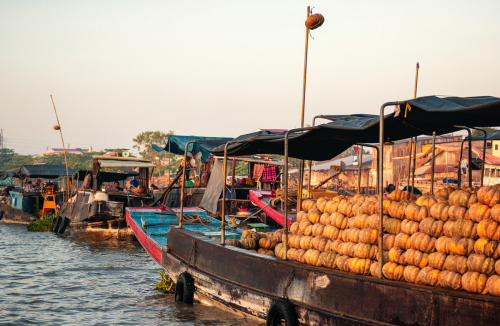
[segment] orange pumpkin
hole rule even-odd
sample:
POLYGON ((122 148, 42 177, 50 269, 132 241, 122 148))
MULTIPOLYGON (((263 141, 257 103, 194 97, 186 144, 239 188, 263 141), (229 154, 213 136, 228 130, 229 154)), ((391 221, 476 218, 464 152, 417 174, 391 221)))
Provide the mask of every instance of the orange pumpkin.
POLYGON ((480 237, 486 237, 493 240, 498 241, 500 241, 500 232, 499 223, 492 219, 487 219, 480 222, 479 223, 477 229, 477 235, 480 237))
POLYGON ((341 249, 342 245, 344 242, 341 240, 333 240, 330 247, 331 250, 336 252, 336 253, 340 254, 341 249))
POLYGON ((309 220, 312 224, 319 223, 319 220, 321 215, 320 211, 316 208, 312 208, 314 209, 309 210, 308 214, 308 218, 309 220))
POLYGON ((331 215, 331 224, 335 226, 340 229, 345 229, 347 228, 348 218, 343 215, 343 214, 336 212, 331 215))
POLYGON ((328 213, 323 213, 320 217, 319 223, 323 224, 324 225, 332 224, 331 223, 331 215, 328 213))
POLYGON ((316 204, 318 210, 322 213, 326 212, 325 211, 325 207, 328 201, 330 201, 330 199, 326 197, 321 197, 317 199, 316 204))
POLYGON ((449 207, 448 212, 449 218, 454 221, 457 221, 455 220, 466 218, 466 214, 467 210, 465 207, 455 205, 449 207))
POLYGON ((462 287, 465 291, 473 293, 486 294, 488 293, 487 283, 488 279, 487 275, 476 272, 466 272, 462 277, 462 287))
POLYGON ((340 244, 338 248, 339 252, 337 252, 341 255, 352 257, 354 256, 354 246, 357 244, 350 242, 346 243, 344 243, 340 244))
POLYGON ((307 227, 312 225, 312 223, 307 219, 308 220, 303 220, 299 222, 299 225, 298 234, 304 234, 304 232, 307 227))
POLYGON ((438 278, 439 285, 444 288, 455 290, 460 290, 462 287, 462 281, 461 283, 462 276, 458 273, 452 271, 446 270, 439 273, 438 278))
POLYGON ((343 237, 343 241, 345 242, 349 242, 358 243, 359 241, 359 234, 361 230, 357 228, 352 228, 344 231, 342 235, 343 237))
POLYGON ((428 266, 423 268, 422 268, 417 276, 417 279, 416 284, 425 284, 431 286, 437 286, 438 284, 438 279, 440 272, 441 271, 428 266))
POLYGON ((413 234, 410 239, 410 244, 412 249, 415 249, 423 252, 430 253, 436 250, 435 249, 436 238, 431 237, 428 235, 424 233, 420 232, 413 234))
POLYGON ((301 223, 297 222, 295 222, 291 224, 290 228, 290 232, 293 234, 297 234, 299 231, 299 224, 301 223))
POLYGON ((437 252, 432 252, 434 253, 430 253, 428 257, 429 265, 430 266, 436 269, 442 270, 444 266, 445 261, 447 257, 447 255, 443 253, 437 252))
MULTIPOLYGON (((384 198, 383 201, 382 205, 383 209, 383 214, 386 215, 388 214, 390 206, 391 206, 392 202, 390 199, 384 198)), ((367 213, 365 213, 371 215, 374 214, 379 214, 380 212, 380 202, 377 200, 375 203, 375 211, 372 213, 371 214, 367 213)))
POLYGON ((401 232, 408 234, 413 234, 419 232, 419 223, 417 222, 405 219, 401 223, 401 232))
MULTIPOLYGON (((293 248, 289 248, 291 249, 288 249, 287 254, 287 259, 292 261, 294 260, 294 256, 295 252, 297 249, 293 248)), ((276 254, 276 247, 275 250, 275 256, 279 258, 280 258, 284 259, 282 257, 278 257, 276 254)))
POLYGON ((492 207, 500 202, 500 191, 494 189, 490 187, 481 187, 477 192, 477 197, 479 202, 483 204, 487 205, 490 207, 492 207))
POLYGON ((257 246, 257 244, 255 240, 251 238, 247 238, 249 239, 240 240, 241 248, 246 249, 250 249, 248 250, 255 249, 257 246))
POLYGON ((399 189, 395 189, 392 193, 387 196, 390 199, 394 201, 401 201, 402 191, 399 189))
POLYGON ((388 213, 391 217, 396 218, 401 220, 405 218, 405 211, 409 203, 405 202, 400 202, 392 201, 390 205, 388 211, 388 213))
POLYGON ((332 225, 326 225, 323 230, 322 236, 332 240, 332 241, 337 239, 340 233, 340 230, 336 227, 332 225))
POLYGON ((325 251, 320 254, 319 259, 323 267, 334 269, 336 268, 335 263, 335 259, 337 255, 338 254, 332 251, 325 251))
POLYGON ((305 236, 301 238, 300 243, 300 249, 308 250, 313 248, 313 237, 311 236, 305 236))
POLYGON ((448 212, 450 205, 446 202, 439 202, 434 204, 430 207, 430 211, 431 217, 432 217, 436 219, 441 220, 445 222, 449 219, 448 212))
POLYGON ((448 254, 454 254, 458 255, 467 256, 471 254, 473 252, 474 248, 474 240, 467 238, 461 238, 453 237, 448 240, 447 244, 447 248, 448 254))
POLYGON ((335 264, 339 270, 347 272, 351 272, 350 271, 348 263, 348 259, 350 259, 350 257, 349 256, 341 255, 337 255, 335 260, 335 264))
POLYGON ((498 242, 485 237, 482 237, 477 240, 474 245, 474 249, 475 253, 483 255, 496 259, 500 256, 500 246, 498 246, 498 242))
POLYGON ((413 249, 408 249, 403 255, 403 265, 411 265, 416 266, 420 268, 426 267, 429 264, 428 253, 424 253, 420 251, 413 249))
POLYGON ((328 239, 320 235, 314 237, 312 242, 313 244, 314 249, 321 251, 319 252, 325 251, 326 246, 328 241, 328 239))
POLYGON ((496 273, 500 275, 500 264, 499 262, 500 260, 496 262, 495 265, 495 269, 496 273))
POLYGON ((489 276, 494 274, 495 272, 495 262, 493 259, 488 257, 484 255, 478 254, 477 255, 476 253, 469 256, 467 262, 467 266, 469 271, 473 271, 488 275, 489 276))
POLYGON ((404 265, 405 265, 404 256, 405 251, 403 249, 394 247, 389 250, 389 261, 397 264, 404 265))
POLYGON ((462 274, 466 273, 468 270, 468 266, 467 264, 468 258, 464 256, 454 255, 448 255, 444 263, 443 269, 445 270, 452 271, 457 273, 462 274))
POLYGON ((320 254, 320 251, 315 249, 311 249, 307 250, 304 256, 304 261, 305 259, 306 264, 319 267, 320 266, 322 266, 321 262, 319 258, 320 254))
POLYGON ((415 266, 409 265, 404 268, 404 279, 407 281, 405 282, 414 283, 417 281, 417 277, 421 269, 415 266))
POLYGON ((421 196, 414 202, 418 205, 421 206, 425 206, 429 209, 434 204, 438 202, 436 198, 432 196, 421 196))
POLYGON ((450 205, 454 205, 458 206, 467 207, 468 202, 471 195, 471 193, 467 191, 463 190, 456 190, 450 194, 448 201, 449 201, 450 205))
POLYGON ((425 218, 429 216, 429 211, 427 207, 425 206, 419 206, 415 204, 411 203, 406 207, 405 214, 405 218, 410 220, 419 222, 423 220, 425 218))
POLYGON ((234 246, 237 247, 241 247, 241 245, 240 240, 228 239, 230 240, 225 240, 225 244, 228 245, 234 246))
POLYGON ((310 226, 307 226, 303 233, 303 235, 308 236, 312 236, 313 225, 308 225, 310 226))
POLYGON ((394 247, 396 236, 397 235, 388 234, 384 234, 383 237, 383 249, 385 250, 389 250, 394 247))
POLYGON ((411 239, 410 235, 403 233, 399 233, 399 234, 395 236, 394 247, 397 247, 406 250, 411 248, 411 239))
POLYGON ((341 202, 337 201, 334 199, 335 200, 328 201, 326 204, 324 209, 325 213, 327 213, 331 214, 337 211, 338 207, 340 203, 341 202))
POLYGON ((487 282, 487 289, 489 293, 496 296, 500 296, 500 278, 498 275, 494 275, 490 277, 487 282))
POLYGON ((491 218, 498 222, 500 222, 500 204, 496 204, 491 208, 490 215, 491 218))
POLYGON ((306 263, 305 259, 304 255, 305 257, 306 250, 302 249, 297 249, 294 253, 294 258, 293 260, 303 263, 306 263))
POLYGON ((346 201, 339 204, 338 208, 338 212, 348 217, 354 216, 353 215, 352 209, 354 205, 351 203, 346 201))
POLYGON ((391 262, 387 262, 389 263, 384 264, 383 269, 382 271, 384 276, 388 279, 393 280, 400 281, 404 279, 404 266, 391 262))
MULTIPOLYGON (((375 229, 379 229, 380 223, 380 216, 377 214, 373 214, 369 216, 368 221, 368 225, 367 227, 375 229)), ((385 225, 385 223, 388 219, 389 218, 387 215, 383 215, 383 225, 385 225)), ((385 231, 384 227, 383 230, 384 231, 385 231)))
POLYGON ((281 243, 275 247, 275 255, 277 258, 284 259, 284 245, 281 243))
POLYGON ((419 227, 420 232, 422 232, 432 237, 438 237, 442 235, 444 222, 441 220, 436 220, 432 218, 425 218, 420 222, 419 227))
POLYGON ((306 212, 307 213, 312 209, 316 207, 316 201, 311 199, 305 199, 303 200, 302 201, 302 210, 306 212))
POLYGON ((262 248, 269 250, 271 250, 275 248, 277 244, 275 241, 269 238, 261 238, 259 241, 259 246, 262 248))
POLYGON ((369 275, 372 262, 370 259, 350 258, 347 261, 348 266, 350 271, 357 274, 365 275, 369 275))
POLYGON ((321 224, 322 223, 317 223, 312 226, 311 232, 311 236, 315 236, 322 235, 324 231, 325 225, 321 224))
POLYGON ((361 206, 359 210, 359 214, 365 214, 369 215, 374 214, 377 212, 376 209, 376 203, 372 201, 365 201, 361 206))
POLYGON ((451 187, 446 187, 444 188, 438 189, 435 193, 436 196, 440 195, 446 197, 444 198, 448 199, 450 195, 455 189, 451 187))
POLYGON ((391 219, 387 219, 384 224, 384 227, 387 233, 396 234, 394 235, 401 233, 401 220, 393 218, 389 218, 391 219))
POLYGON ((369 215, 365 214, 361 214, 354 216, 351 220, 351 224, 353 224, 349 226, 350 228, 355 227, 361 229, 369 227, 369 215))
POLYGON ((477 204, 474 204, 469 208, 468 213, 470 219, 475 222, 479 222, 483 220, 483 219, 487 219, 490 218, 491 210, 492 209, 488 206, 480 203, 475 203, 477 204))
POLYGON ((478 224, 473 222, 472 220, 462 219, 460 219, 455 222, 453 226, 454 230, 453 234, 454 233, 459 237, 475 239, 477 235, 478 224))
POLYGON ((305 219, 307 219, 307 212, 306 212, 302 210, 298 212, 296 218, 296 222, 299 222, 305 219))
POLYGON ((378 252, 378 248, 376 245, 372 245, 364 243, 359 243, 355 245, 354 246, 353 251, 354 257, 360 258, 363 259, 370 259, 375 260, 377 257, 378 252))
POLYGON ((358 242, 361 242, 369 244, 376 244, 378 241, 378 231, 377 229, 365 228, 366 229, 361 229, 358 234, 359 234, 358 242))

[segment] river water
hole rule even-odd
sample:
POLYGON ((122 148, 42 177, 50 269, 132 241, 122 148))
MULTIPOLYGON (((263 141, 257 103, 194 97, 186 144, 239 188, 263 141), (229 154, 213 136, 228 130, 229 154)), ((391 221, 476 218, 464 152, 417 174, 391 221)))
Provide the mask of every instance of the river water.
POLYGON ((173 295, 157 290, 154 285, 162 279, 157 271, 161 269, 149 256, 138 242, 89 242, 49 233, 27 232, 26 226, 0 223, 0 325, 173 325, 256 325, 255 321, 214 307, 195 303, 193 307, 175 303, 173 295))

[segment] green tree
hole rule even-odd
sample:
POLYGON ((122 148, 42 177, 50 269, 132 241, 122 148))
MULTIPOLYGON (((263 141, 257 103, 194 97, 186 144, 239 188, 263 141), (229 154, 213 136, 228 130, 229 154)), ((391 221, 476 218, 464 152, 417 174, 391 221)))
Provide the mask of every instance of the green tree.
MULTIPOLYGON (((159 131, 147 131, 141 133, 132 140, 137 144, 132 147, 138 150, 140 155, 145 159, 151 160, 156 166, 156 171, 161 171, 163 172, 168 171, 168 161, 169 155, 168 151, 156 152, 152 147, 153 144, 164 146, 168 144, 168 137, 174 134, 174 132, 170 131, 166 133, 159 131)), ((180 163, 181 158, 180 156, 171 154, 170 157, 172 161, 171 164, 171 173, 175 173, 180 163)))
MULTIPOLYGON (((104 149, 104 152, 115 152, 119 154, 123 154, 123 152, 128 151, 129 151, 129 149, 123 148, 112 148, 110 149, 104 149)), ((129 157, 136 157, 131 154, 129 154, 129 157)))

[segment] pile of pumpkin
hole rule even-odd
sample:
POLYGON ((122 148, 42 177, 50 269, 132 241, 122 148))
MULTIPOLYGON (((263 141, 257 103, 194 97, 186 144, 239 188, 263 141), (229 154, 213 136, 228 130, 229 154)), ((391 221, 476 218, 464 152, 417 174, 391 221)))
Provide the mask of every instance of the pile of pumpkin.
POLYGON ((262 232, 256 232, 248 230, 242 233, 242 240, 229 239, 225 241, 225 244, 249 250, 256 253, 275 257, 274 250, 275 248, 282 240, 283 229, 280 229, 275 232, 264 233, 262 232))
MULTIPOLYGON (((411 194, 396 190, 383 200, 383 276, 388 279, 483 294, 500 295, 500 187, 483 187, 476 189, 457 190, 450 187, 438 190, 435 195, 421 196, 410 201, 411 194)), ((296 221, 291 225, 288 240, 287 259, 315 266, 320 266, 365 275, 380 277, 378 257, 378 230, 380 222, 378 196, 357 195, 349 198, 338 196, 332 199, 324 198, 303 200, 302 209, 297 215, 296 221)), ((275 246, 275 257, 284 258, 284 244, 280 243, 275 246)))

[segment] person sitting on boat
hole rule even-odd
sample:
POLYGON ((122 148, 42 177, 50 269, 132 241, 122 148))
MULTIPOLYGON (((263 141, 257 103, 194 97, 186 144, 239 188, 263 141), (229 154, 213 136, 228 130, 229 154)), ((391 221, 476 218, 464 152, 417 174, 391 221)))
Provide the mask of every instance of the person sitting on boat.
POLYGON ((386 196, 392 193, 396 188, 393 184, 389 184, 385 189, 384 187, 384 196, 386 196))
POLYGON ((41 180, 39 179, 37 179, 36 183, 33 187, 33 191, 41 191, 42 189, 41 180))
POLYGON ((117 189, 119 191, 123 191, 123 190, 122 186, 121 188, 118 181, 116 181, 115 180, 114 185, 113 187, 117 189))
POLYGON ((32 181, 28 181, 24 189, 25 192, 32 192, 34 191, 34 187, 32 185, 32 181))
POLYGON ((130 189, 134 188, 138 188, 139 184, 138 180, 134 178, 134 180, 133 178, 130 182, 130 189))

